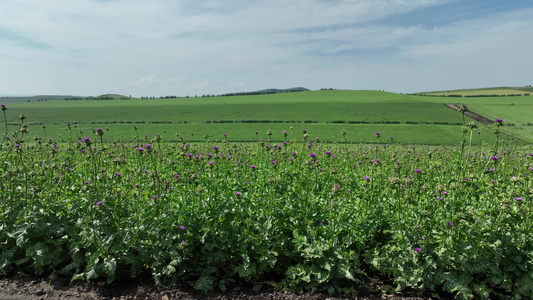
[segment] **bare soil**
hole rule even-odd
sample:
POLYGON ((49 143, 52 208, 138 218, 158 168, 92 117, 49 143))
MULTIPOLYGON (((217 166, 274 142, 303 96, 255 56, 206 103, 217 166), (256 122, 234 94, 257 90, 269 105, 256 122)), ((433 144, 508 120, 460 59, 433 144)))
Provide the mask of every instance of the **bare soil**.
MULTIPOLYGON (((154 299, 161 300, 184 299, 264 299, 293 300, 309 299, 313 300, 326 299, 364 299, 375 300, 379 299, 396 300, 413 300, 432 299, 427 297, 417 297, 413 295, 385 295, 376 292, 372 293, 364 292, 357 296, 331 295, 313 292, 300 294, 284 291, 277 291, 266 285, 235 286, 226 292, 219 291, 209 295, 205 295, 190 288, 167 286, 157 286, 148 278, 131 280, 109 284, 98 282, 89 283, 81 282, 71 282, 69 278, 52 275, 48 277, 12 276, 0 278, 0 300, 26 300, 59 299, 93 300, 108 299, 154 299)), ((374 291, 378 291, 382 288, 391 289, 387 284, 375 278, 372 283, 374 291)))

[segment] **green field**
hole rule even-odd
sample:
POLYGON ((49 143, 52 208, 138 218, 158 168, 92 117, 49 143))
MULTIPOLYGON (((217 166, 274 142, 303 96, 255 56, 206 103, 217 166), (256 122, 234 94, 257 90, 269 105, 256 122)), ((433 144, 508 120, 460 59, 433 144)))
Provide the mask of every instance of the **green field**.
POLYGON ((452 90, 444 91, 437 91, 416 93, 416 94, 423 95, 461 95, 465 96, 494 95, 502 96, 511 95, 520 95, 531 94, 533 91, 533 87, 491 87, 489 88, 467 89, 452 90))
MULTIPOLYGON (((9 133, 18 129, 20 113, 27 116, 26 122, 30 124, 30 136, 39 135, 44 138, 57 138, 61 133, 61 139, 66 140, 69 134, 66 130, 65 121, 76 125, 71 134, 73 138, 89 134, 92 128, 109 128, 105 138, 130 139, 138 134, 141 137, 160 134, 167 140, 173 140, 177 135, 192 141, 203 141, 205 134, 209 134, 209 139, 223 139, 225 133, 229 141, 250 141, 268 137, 265 132, 271 128, 273 140, 283 141, 282 132, 294 127, 292 138, 299 137, 303 128, 309 129, 312 137, 318 136, 325 141, 332 141, 344 128, 348 133, 347 138, 349 142, 374 141, 374 133, 378 131, 385 137, 394 136, 396 141, 406 143, 439 144, 456 144, 460 141, 462 119, 461 114, 446 107, 443 103, 465 103, 472 110, 493 119, 502 118, 508 124, 512 123, 518 126, 505 126, 502 133, 512 135, 526 142, 533 142, 533 129, 528 118, 533 110, 533 97, 487 97, 479 98, 431 97, 372 91, 316 91, 267 95, 162 99, 97 100, 9 103, 6 113, 9 133), (39 125, 46 124, 46 133, 39 125)), ((482 141, 493 142, 492 129, 479 125, 482 141)), ((475 138, 473 142, 478 143, 481 139, 475 138)))

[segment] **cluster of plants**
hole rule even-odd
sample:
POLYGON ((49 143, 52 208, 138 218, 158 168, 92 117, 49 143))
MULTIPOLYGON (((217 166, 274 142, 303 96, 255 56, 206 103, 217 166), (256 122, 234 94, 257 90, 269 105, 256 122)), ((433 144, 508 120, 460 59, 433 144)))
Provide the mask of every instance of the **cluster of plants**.
MULTIPOLYGON (((158 134, 152 140, 105 141, 106 131, 97 127, 92 134, 63 143, 29 136, 25 130, 25 117, 21 116, 20 129, 14 134, 5 133, 0 147, 0 274, 66 274, 77 280, 104 280, 108 282, 149 273, 158 284, 188 284, 205 293, 243 282, 266 283, 278 288, 300 291, 320 290, 332 293, 356 294, 368 277, 380 274, 395 281, 395 291, 450 292, 459 298, 509 296, 516 298, 533 295, 533 234, 531 230, 533 190, 533 149, 498 140, 501 119, 494 125, 495 141, 493 145, 469 146, 477 131, 475 123, 464 124, 462 143, 457 146, 402 145, 376 131, 374 144, 324 143, 310 138, 307 130, 302 128, 300 137, 288 140, 286 131, 279 133, 286 141, 272 142, 273 131, 267 131, 262 139, 253 143, 234 143, 206 138, 204 143, 168 142, 158 134)), ((346 140, 350 133, 343 130, 338 134, 346 140)))

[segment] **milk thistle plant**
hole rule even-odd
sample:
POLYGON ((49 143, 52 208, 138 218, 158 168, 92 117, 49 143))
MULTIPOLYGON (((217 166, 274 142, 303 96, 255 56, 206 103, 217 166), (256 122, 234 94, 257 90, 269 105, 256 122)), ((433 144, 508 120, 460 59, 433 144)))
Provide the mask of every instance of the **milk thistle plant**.
POLYGON ((162 137, 149 140, 107 141, 103 130, 95 129, 95 136, 81 136, 72 145, 75 151, 69 150, 69 145, 52 140, 47 143, 5 140, 0 152, 4 164, 0 177, 0 274, 65 274, 76 280, 104 280, 110 283, 118 279, 148 275, 158 284, 187 284, 206 293, 216 290, 226 290, 237 282, 261 283, 302 292, 315 290, 355 295, 371 274, 382 274, 394 283, 394 293, 408 290, 424 295, 446 292, 460 298, 531 297, 533 292, 533 234, 531 230, 533 190, 533 151, 531 147, 511 147, 483 156, 475 151, 463 152, 464 147, 411 145, 379 142, 380 131, 375 133, 375 144, 319 143, 315 139, 287 140, 278 144, 257 140, 251 143, 189 143, 183 140, 167 143, 162 137))

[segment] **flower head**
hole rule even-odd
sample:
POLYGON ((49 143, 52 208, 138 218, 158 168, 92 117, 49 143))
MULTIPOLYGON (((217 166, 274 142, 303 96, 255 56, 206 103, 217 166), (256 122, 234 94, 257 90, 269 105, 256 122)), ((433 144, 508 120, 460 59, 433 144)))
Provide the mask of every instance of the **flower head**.
POLYGON ((416 247, 415 250, 416 252, 420 252, 422 250, 418 247, 416 247))

